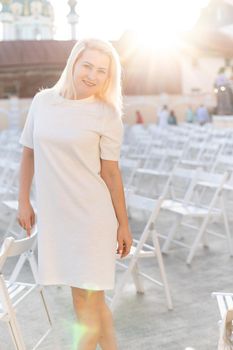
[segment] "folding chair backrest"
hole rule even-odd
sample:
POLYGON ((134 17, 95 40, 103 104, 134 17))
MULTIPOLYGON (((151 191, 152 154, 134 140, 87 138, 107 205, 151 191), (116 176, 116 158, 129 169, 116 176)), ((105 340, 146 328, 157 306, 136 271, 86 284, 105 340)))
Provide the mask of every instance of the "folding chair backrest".
POLYGON ((127 200, 127 208, 132 209, 130 210, 134 209, 142 211, 146 211, 150 213, 150 216, 147 225, 156 220, 158 214, 161 207, 162 202, 164 199, 161 195, 157 200, 134 194, 135 193, 130 193, 127 200))
POLYGON ((163 147, 163 141, 159 139, 154 139, 151 141, 151 145, 152 149, 154 147, 156 147, 156 149, 163 147))
POLYGON ((192 193, 197 181, 198 175, 201 169, 200 168, 194 169, 180 168, 179 164, 174 167, 168 180, 164 188, 163 195, 164 196, 166 197, 169 192, 169 190, 174 198, 182 198, 183 202, 187 202, 191 199, 192 193), (180 197, 180 193, 176 193, 179 192, 182 191, 182 193, 181 197, 180 197))
POLYGON ((35 227, 30 237, 27 237, 19 240, 15 240, 13 237, 9 237, 5 238, 0 251, 0 271, 1 271, 8 257, 19 256, 27 252, 31 249, 32 249, 36 241, 37 237, 37 231, 35 227))
POLYGON ((185 159, 186 157, 190 158, 191 157, 195 157, 196 160, 199 160, 204 149, 206 143, 205 142, 205 141, 200 142, 196 141, 191 141, 188 145, 188 146, 184 154, 185 159))
POLYGON ((213 171, 220 170, 220 169, 224 171, 230 169, 232 170, 233 168, 233 159, 232 155, 219 155, 216 159, 211 170, 213 171))
POLYGON ((148 152, 147 157, 145 161, 144 166, 145 168, 149 167, 148 168, 154 167, 152 168, 158 168, 162 167, 160 165, 162 161, 166 155, 166 149, 164 148, 153 148, 155 147, 151 148, 150 152, 148 152))
MULTIPOLYGON (((33 246, 36 241, 37 237, 37 232, 33 232, 35 233, 28 237, 18 240, 13 240, 13 242, 11 244, 9 249, 8 250, 7 256, 10 257, 14 256, 18 256, 30 250, 33 246)), ((8 239, 7 237, 6 239, 8 239)))
POLYGON ((136 159, 122 158, 120 161, 120 166, 125 187, 127 188, 130 186, 135 172, 140 165, 140 160, 136 159))
POLYGON ((198 175, 198 181, 207 181, 216 185, 220 185, 223 181, 225 182, 226 180, 230 178, 230 172, 226 172, 223 174, 219 174, 211 172, 206 172, 202 170, 201 170, 198 175))
POLYGON ((178 163, 181 159, 183 155, 184 151, 179 149, 175 149, 176 148, 172 149, 168 149, 166 150, 166 154, 164 158, 163 157, 163 162, 161 162, 160 166, 163 170, 172 171, 176 163, 178 163))
POLYGON ((177 177, 185 179, 191 179, 196 175, 197 171, 196 169, 189 169, 176 166, 173 170, 171 174, 172 179, 173 178, 177 177))
POLYGON ((171 149, 167 150, 167 155, 171 157, 178 158, 180 158, 182 156, 183 152, 183 150, 177 149, 171 149))
MULTIPOLYGON (((214 208, 215 205, 216 207, 217 200, 221 193, 223 189, 225 184, 226 184, 230 177, 230 173, 228 172, 223 173, 225 174, 220 174, 212 173, 201 171, 197 182, 197 187, 201 184, 202 188, 211 190, 212 189, 214 191, 212 195, 213 196, 209 196, 203 195, 198 199, 199 205, 209 206, 209 208, 214 208), (207 199, 208 205, 206 202, 207 199)), ((198 187, 196 188, 198 191, 198 187)))
POLYGON ((120 165, 121 169, 131 169, 129 170, 137 168, 139 164, 139 161, 136 159, 125 158, 121 158, 120 161, 120 165))
POLYGON ((149 198, 134 194, 135 193, 130 193, 127 200, 127 207, 128 207, 140 210, 145 210, 152 211, 156 203, 156 200, 154 199, 149 198))

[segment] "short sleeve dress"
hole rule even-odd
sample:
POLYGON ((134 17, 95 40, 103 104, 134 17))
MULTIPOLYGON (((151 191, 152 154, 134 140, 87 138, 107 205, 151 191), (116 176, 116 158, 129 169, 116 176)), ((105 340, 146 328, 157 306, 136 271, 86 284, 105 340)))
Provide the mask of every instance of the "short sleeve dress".
POLYGON ((116 161, 119 159, 120 149, 123 133, 123 126, 121 118, 112 107, 105 103, 92 97, 79 100, 69 100, 62 97, 53 89, 47 89, 38 93, 33 99, 23 131, 20 138, 20 143, 27 147, 34 149, 34 160, 37 216, 38 230, 38 251, 39 283, 46 285, 66 285, 93 290, 114 289, 116 248, 117 246, 117 229, 118 225, 109 190, 100 175, 100 159, 116 161))

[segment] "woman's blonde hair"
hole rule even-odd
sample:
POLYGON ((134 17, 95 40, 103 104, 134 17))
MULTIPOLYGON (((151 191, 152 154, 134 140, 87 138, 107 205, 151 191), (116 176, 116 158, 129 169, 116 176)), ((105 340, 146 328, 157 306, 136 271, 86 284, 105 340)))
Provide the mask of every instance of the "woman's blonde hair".
POLYGON ((119 56, 112 44, 106 41, 101 40, 97 39, 85 39, 76 43, 73 48, 68 58, 66 66, 63 71, 59 79, 53 88, 54 88, 64 97, 68 99, 76 99, 76 93, 74 81, 73 76, 74 66, 76 62, 81 56, 85 50, 90 49, 99 51, 105 54, 110 58, 110 62, 109 75, 106 83, 103 90, 99 93, 98 97, 111 105, 120 113, 122 109, 122 103, 121 80, 121 67, 120 63, 119 56))

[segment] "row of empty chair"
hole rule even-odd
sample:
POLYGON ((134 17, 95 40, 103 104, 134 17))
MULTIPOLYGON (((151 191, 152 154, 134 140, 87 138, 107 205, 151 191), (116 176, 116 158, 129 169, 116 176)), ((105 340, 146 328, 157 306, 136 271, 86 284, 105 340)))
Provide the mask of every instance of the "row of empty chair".
MULTIPOLYGON (((209 238, 213 235, 217 238, 226 239, 226 247, 231 257, 233 253, 232 231, 230 227, 232 223, 231 206, 232 208, 233 174, 233 131, 228 129, 216 129, 212 126, 200 127, 185 124, 178 127, 170 127, 162 130, 152 125, 147 128, 139 126, 129 127, 126 133, 121 161, 121 165, 126 187, 126 194, 132 193, 155 198, 162 196, 161 211, 166 213, 167 218, 172 221, 168 232, 159 232, 158 236, 162 238, 162 252, 167 254, 174 251, 176 246, 187 248, 186 263, 191 263, 200 245, 209 246, 210 242, 209 238)), ((233 349, 232 335, 233 303, 233 293, 214 292, 213 296, 217 298, 221 320, 221 329, 218 350, 233 349)), ((203 259, 208 250, 203 250, 203 259)))

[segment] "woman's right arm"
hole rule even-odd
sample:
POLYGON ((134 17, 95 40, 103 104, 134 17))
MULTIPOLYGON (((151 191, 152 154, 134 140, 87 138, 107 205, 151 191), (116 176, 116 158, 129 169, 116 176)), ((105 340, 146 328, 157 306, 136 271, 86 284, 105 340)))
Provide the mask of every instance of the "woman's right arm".
POLYGON ((20 167, 19 186, 18 209, 18 221, 21 227, 22 227, 27 231, 27 235, 30 236, 32 227, 35 223, 35 214, 30 202, 30 193, 32 181, 34 173, 34 150, 28 147, 24 147, 23 149, 20 167))

